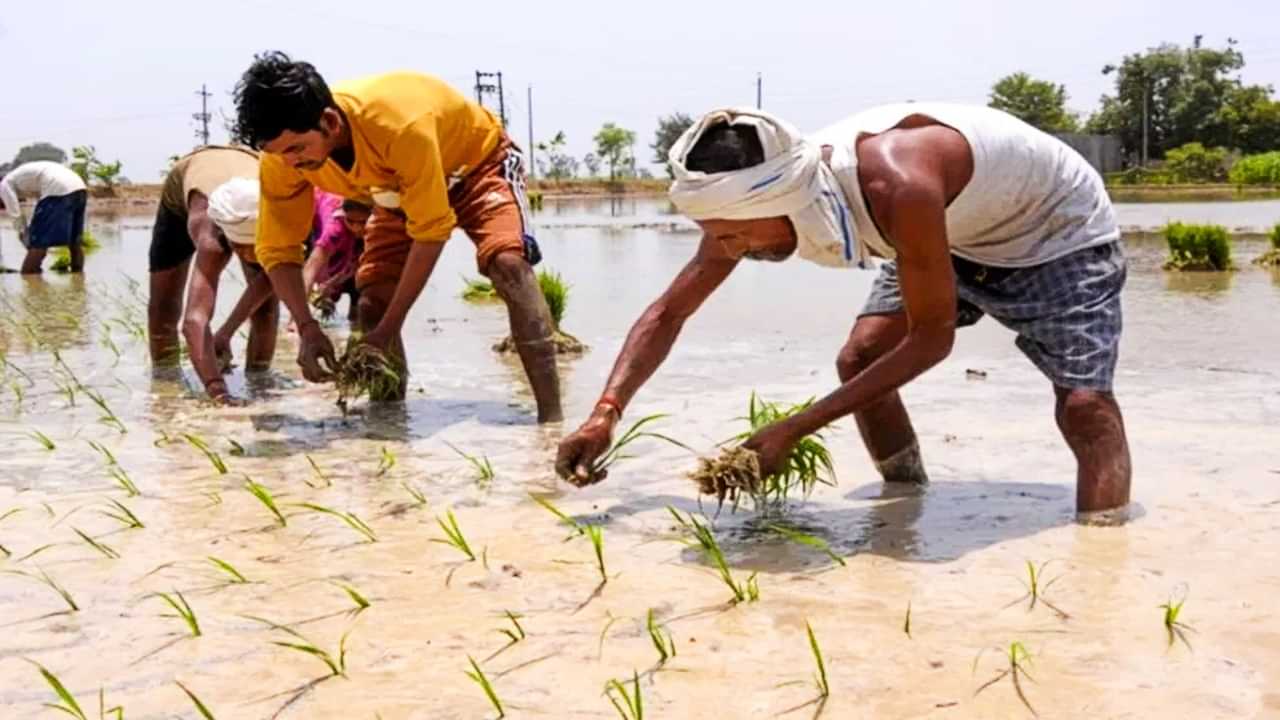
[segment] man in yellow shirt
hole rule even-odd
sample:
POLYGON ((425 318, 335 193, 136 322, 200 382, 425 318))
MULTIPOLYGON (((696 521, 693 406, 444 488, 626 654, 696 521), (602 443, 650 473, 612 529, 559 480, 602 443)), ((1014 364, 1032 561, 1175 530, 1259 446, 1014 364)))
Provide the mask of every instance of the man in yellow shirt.
POLYGON ((320 383, 330 378, 335 364, 334 347, 310 312, 301 272, 305 242, 312 223, 314 187, 350 198, 372 198, 374 205, 355 282, 361 293, 358 316, 364 343, 388 352, 406 368, 401 332, 409 310, 422 291, 453 228, 461 227, 476 244, 478 271, 489 277, 508 308, 513 337, 537 402, 539 422, 559 421, 562 417, 549 311, 531 267, 541 258, 528 221, 523 156, 490 113, 435 77, 409 72, 386 73, 338 85, 332 91, 312 65, 273 51, 257 56, 236 87, 236 139, 263 152, 260 169, 261 195, 256 249, 277 293, 294 317, 301 339, 298 361, 307 380, 320 383))

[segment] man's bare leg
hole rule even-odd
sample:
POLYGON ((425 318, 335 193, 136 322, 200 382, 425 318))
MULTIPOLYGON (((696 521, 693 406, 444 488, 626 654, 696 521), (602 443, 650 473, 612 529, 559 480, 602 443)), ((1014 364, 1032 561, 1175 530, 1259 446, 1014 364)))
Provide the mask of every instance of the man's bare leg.
POLYGON ((83 245, 82 238, 75 238, 69 246, 70 271, 73 273, 79 273, 83 272, 85 256, 83 245))
MULTIPOLYGON (((903 482, 922 483, 927 482, 917 439, 906 410, 898 393, 893 392, 854 414, 861 436, 878 470, 886 482, 903 482)), ((848 340, 837 359, 837 372, 842 383, 848 381, 898 344, 906 336, 908 324, 905 312, 888 315, 865 315, 857 320, 848 340)))
MULTIPOLYGON (((364 333, 370 332, 379 324, 395 291, 397 280, 376 283, 362 288, 357 312, 358 328, 364 333)), ((397 335, 386 350, 398 364, 402 372, 398 394, 393 397, 370 398, 379 401, 403 401, 407 391, 408 365, 402 335, 397 335)))
MULTIPOLYGON (((246 351, 245 369, 249 372, 261 372, 269 369, 273 360, 277 342, 279 323, 279 301, 273 294, 249 317, 249 335, 246 351)), ((241 260, 241 266, 247 283, 252 283, 257 275, 265 271, 241 260)))
POLYGON ((21 274, 38 274, 42 273, 42 264, 46 255, 47 251, 43 249, 32 248, 27 250, 21 268, 21 274))
POLYGON ((1131 460, 1121 411, 1112 393, 1090 390, 1055 387, 1055 415, 1059 428, 1078 462, 1077 485, 1077 512, 1088 513, 1119 509, 1130 503, 1131 460))
POLYGON ((552 318, 532 267, 520 253, 513 251, 498 253, 489 265, 488 274, 496 290, 507 306, 512 337, 534 394, 538 409, 538 423, 557 422, 563 419, 555 348, 552 339, 552 318))
POLYGON ((150 273, 150 281, 148 307, 148 330, 151 358, 154 367, 175 367, 179 365, 181 355, 180 351, 179 326, 183 310, 185 289, 189 272, 190 258, 175 267, 150 273))

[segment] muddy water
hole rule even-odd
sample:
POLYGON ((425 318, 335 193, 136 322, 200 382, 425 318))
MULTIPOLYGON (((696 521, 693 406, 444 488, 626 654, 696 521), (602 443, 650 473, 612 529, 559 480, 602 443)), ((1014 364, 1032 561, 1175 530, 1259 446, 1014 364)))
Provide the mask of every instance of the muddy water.
MULTIPOLYGON (((1132 245, 1126 333, 1117 385, 1132 440, 1139 519, 1120 529, 1073 524, 1073 460, 1055 432, 1049 386, 990 320, 961 333, 955 354, 905 391, 934 479, 923 494, 884 491, 847 421, 828 433, 840 480, 792 509, 791 521, 826 539, 847 563, 752 532, 746 513, 718 517, 717 531, 738 579, 759 572, 760 601, 730 607, 728 588, 678 538, 665 505, 696 512, 686 452, 657 445, 616 466, 609 482, 582 492, 556 484, 549 461, 561 428, 538 428, 519 368, 488 350, 506 332, 502 309, 462 303, 460 275, 474 272, 466 241, 456 237, 409 323, 413 394, 407 404, 343 418, 329 389, 301 383, 287 337, 271 374, 231 383, 254 400, 249 407, 212 410, 198 402, 188 379, 151 379, 136 328, 146 320, 135 281, 145 282, 146 221, 95 226, 104 243, 84 279, 0 277, 0 346, 10 364, 0 389, 0 546, 0 687, 0 718, 54 717, 51 692, 27 658, 51 668, 88 709, 99 688, 131 718, 197 717, 180 681, 221 718, 493 718, 482 691, 463 674, 469 655, 482 665, 511 717, 617 717, 601 690, 607 680, 639 673, 648 718, 809 716, 818 710, 804 623, 812 623, 825 655, 832 695, 821 709, 825 718, 1029 717, 1007 677, 975 696, 975 690, 1002 670, 1000 649, 1021 641, 1033 655, 1025 696, 1043 717, 1227 718, 1280 716, 1280 632, 1274 622, 1280 522, 1280 357, 1280 276, 1251 267, 1230 275, 1165 275, 1158 244, 1132 245), (591 547, 526 498, 542 494, 579 519, 603 525, 607 582, 601 586, 591 547), (322 660, 272 643, 298 640, 251 617, 287 625, 335 656, 344 632, 347 676, 330 678, 322 660), (1157 605, 1182 592, 1191 645, 1169 647, 1157 605), (1022 600, 1025 561, 1048 562, 1046 599, 1070 617, 1022 600), (674 636, 678 654, 660 669, 642 621, 650 608, 674 636), (203 634, 193 638, 157 593, 178 590, 195 611, 203 634), (436 519, 452 510, 479 560, 446 545, 436 519), (268 487, 288 516, 285 528, 243 488, 246 475, 268 487), (143 494, 127 498, 89 440, 108 448, 143 494), (297 507, 304 502, 355 513, 377 536, 370 543, 337 518, 297 507), (486 484, 445 443, 490 460, 497 476, 486 484), (100 513, 120 500, 146 525, 130 531, 100 513), (58 390, 78 383, 98 393, 128 432, 110 426, 85 392, 58 390), (504 650, 505 610, 519 614, 528 637, 504 650), (50 587, 12 571, 49 574, 80 606, 73 613, 50 587), (223 475, 180 435, 203 438, 228 466, 223 475), (251 582, 232 585, 207 557, 229 561, 251 582), (360 614, 337 582, 350 585, 371 603, 360 614), (74 531, 94 537, 120 556, 107 559, 74 531), (26 434, 35 429, 57 443, 49 452, 26 434), (418 506, 405 485, 423 492, 429 504, 418 506), (966 380, 966 369, 983 369, 986 380, 966 380), (379 470, 384 447, 396 464, 379 470)), ((671 413, 662 429, 703 450, 737 431, 749 391, 793 402, 835 386, 833 361, 873 276, 787 264, 745 266, 685 329, 680 344, 628 414, 671 413)), ((563 369, 568 414, 573 422, 587 413, 629 324, 690 255, 694 236, 643 228, 549 227, 540 233, 548 264, 575 285, 565 326, 593 348, 563 369)), ((10 232, 0 237, 6 265, 19 251, 10 232)), ((1263 248, 1246 242, 1237 249, 1246 260, 1263 248)))

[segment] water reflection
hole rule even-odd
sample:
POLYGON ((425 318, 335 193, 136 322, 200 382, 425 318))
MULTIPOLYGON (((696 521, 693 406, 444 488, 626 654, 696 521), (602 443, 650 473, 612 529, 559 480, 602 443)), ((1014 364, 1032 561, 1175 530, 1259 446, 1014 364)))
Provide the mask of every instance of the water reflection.
POLYGON ((1230 290, 1236 274, 1235 272, 1177 271, 1166 271, 1165 276, 1165 289, 1176 292, 1213 296, 1230 290))

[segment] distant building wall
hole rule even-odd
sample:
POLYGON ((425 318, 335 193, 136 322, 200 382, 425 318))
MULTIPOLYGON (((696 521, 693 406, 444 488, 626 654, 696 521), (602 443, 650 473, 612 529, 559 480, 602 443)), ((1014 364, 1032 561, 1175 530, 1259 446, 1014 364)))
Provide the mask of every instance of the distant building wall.
POLYGON ((1056 136, 1077 151, 1099 172, 1104 174, 1124 170, 1124 162, 1123 151, 1120 139, 1116 136, 1075 133, 1060 133, 1056 136))

